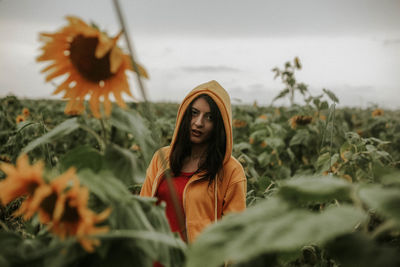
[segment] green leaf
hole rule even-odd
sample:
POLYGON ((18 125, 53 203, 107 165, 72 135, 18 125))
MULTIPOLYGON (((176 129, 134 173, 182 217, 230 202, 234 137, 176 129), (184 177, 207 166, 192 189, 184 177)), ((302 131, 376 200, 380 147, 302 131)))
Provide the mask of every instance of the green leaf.
POLYGON ((359 194, 361 200, 369 207, 374 210, 379 214, 387 218, 394 220, 399 227, 400 225, 400 188, 386 188, 379 185, 369 185, 360 189, 359 194))
POLYGON ((269 253, 288 253, 297 251, 305 245, 312 244, 322 245, 331 240, 341 235, 352 232, 357 224, 364 221, 367 217, 361 210, 348 206, 332 207, 319 214, 304 210, 295 210, 289 211, 287 206, 284 202, 272 198, 265 202, 261 202, 242 213, 225 217, 220 222, 209 227, 199 236, 189 249, 187 260, 187 267, 197 267, 204 266, 204 259, 207 259, 207 267, 219 266, 227 260, 237 263, 253 259, 258 256, 269 253))
POLYGON ((271 157, 270 153, 269 153, 265 151, 261 153, 257 158, 257 160, 261 167, 266 167, 271 161, 271 157))
POLYGON ((327 94, 330 99, 336 103, 339 103, 339 100, 333 92, 327 89, 323 89, 323 91, 327 94))
POLYGON ((298 145, 302 145, 307 146, 311 140, 310 134, 307 130, 303 129, 299 129, 301 130, 297 130, 295 135, 294 135, 290 141, 290 146, 298 145))
POLYGON ((327 152, 325 153, 320 155, 317 160, 316 165, 316 169, 321 173, 329 170, 331 166, 337 162, 339 158, 339 156, 337 153, 335 154, 331 157, 329 152, 327 152))
POLYGON ((273 102, 278 99, 281 98, 282 98, 287 95, 290 91, 289 88, 286 88, 280 92, 273 100, 272 102, 273 102))
POLYGON ((140 239, 154 241, 162 243, 168 245, 168 246, 182 249, 186 249, 186 245, 179 237, 175 237, 171 235, 166 235, 168 234, 153 231, 137 230, 114 230, 104 234, 99 235, 95 236, 103 240, 110 239, 140 239))
POLYGON ((314 177, 300 177, 291 179, 286 182, 282 184, 278 192, 279 196, 293 203, 322 202, 330 201, 336 199, 341 200, 345 200, 350 199, 350 194, 352 190, 351 184, 350 184, 342 179, 325 176, 318 176, 314 177))
POLYGON ((40 123, 36 123, 31 121, 23 121, 25 122, 18 123, 17 126, 17 132, 19 132, 25 129, 26 128, 30 127, 30 126, 39 124, 40 123))
POLYGON ((93 193, 101 200, 105 203, 123 201, 127 197, 131 195, 124 184, 113 176, 113 174, 108 171, 103 171, 96 173, 88 169, 85 169, 77 173, 82 184, 88 187, 92 193, 93 193))
POLYGON ((154 151, 155 143, 152 137, 152 132, 148 128, 144 120, 139 113, 134 110, 126 110, 119 108, 114 108, 110 120, 112 125, 121 130, 130 133, 134 136, 134 139, 138 142, 140 147, 143 152, 144 157, 146 162, 150 161, 154 151))
POLYGON ((74 131, 78 129, 80 125, 79 124, 77 120, 77 118, 72 118, 65 121, 58 125, 50 131, 38 138, 29 143, 27 146, 22 149, 22 153, 27 153, 32 150, 38 146, 51 142, 69 134, 74 131))
POLYGON ((371 239, 366 236, 356 232, 348 235, 341 236, 329 243, 326 247, 328 255, 332 256, 336 260, 340 261, 340 266, 358 266, 379 267, 383 266, 390 267, 400 266, 400 258, 398 252, 395 248, 387 246, 386 244, 381 242, 379 243, 371 239))
POLYGON ((324 110, 329 108, 329 105, 327 101, 322 101, 320 107, 321 110, 324 110))
POLYGON ((139 166, 139 160, 130 150, 122 148, 114 144, 111 144, 106 147, 105 155, 106 165, 114 174, 118 178, 128 186, 129 186, 135 183, 143 183, 145 174, 144 173, 143 166, 139 166))
POLYGON ((83 146, 75 148, 69 151, 61 158, 59 163, 61 166, 61 170, 64 171, 71 167, 75 167, 79 171, 85 168, 88 168, 95 172, 100 171, 104 164, 104 159, 102 155, 95 149, 88 145, 83 146))
POLYGON ((282 138, 274 137, 268 137, 264 139, 264 140, 268 146, 272 147, 273 149, 278 150, 285 147, 285 144, 282 138))

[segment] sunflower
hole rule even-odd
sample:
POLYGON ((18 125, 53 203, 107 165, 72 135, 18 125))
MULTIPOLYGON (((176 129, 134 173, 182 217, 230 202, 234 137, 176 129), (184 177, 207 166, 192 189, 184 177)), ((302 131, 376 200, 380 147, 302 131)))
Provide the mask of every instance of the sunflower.
POLYGON ((372 114, 372 117, 378 117, 384 115, 384 110, 382 109, 378 109, 380 108, 376 109, 372 112, 371 116, 372 114))
POLYGON ((22 202, 20 207, 15 214, 18 215, 24 214, 25 219, 29 219, 32 215, 32 213, 25 214, 30 208, 36 195, 41 192, 37 190, 42 186, 46 184, 43 178, 43 172, 44 164, 40 161, 31 166, 29 163, 28 155, 24 154, 17 158, 16 166, 6 163, 1 163, 0 168, 6 175, 6 178, 0 182, 0 200, 3 205, 6 205, 12 201, 20 197, 26 196, 27 198, 22 202))
POLYGON ((233 122, 233 126, 236 128, 242 128, 246 126, 247 124, 247 122, 242 120, 236 119, 234 119, 233 122))
POLYGON ((295 115, 289 119, 290 124, 292 129, 296 129, 298 125, 299 126, 304 126, 312 122, 312 117, 310 116, 299 115, 295 115))
POLYGON ((62 239, 71 236, 75 236, 81 244, 84 249, 89 252, 94 252, 94 247, 99 245, 101 241, 89 236, 95 234, 104 233, 109 230, 108 226, 97 227, 96 224, 105 220, 110 214, 111 210, 107 209, 100 214, 96 214, 87 207, 89 192, 86 187, 71 187, 68 191, 61 195, 57 202, 54 212, 54 215, 52 223, 51 231, 62 239))
POLYGON ((63 193, 71 188, 75 188, 79 187, 79 181, 75 174, 75 169, 70 167, 66 172, 55 178, 48 184, 43 185, 37 189, 38 193, 34 198, 30 207, 29 213, 38 212, 39 216, 39 221, 44 224, 51 222, 55 216, 57 204, 63 201, 63 193))
POLYGON ((258 117, 258 118, 262 120, 267 120, 268 116, 267 118, 267 115, 263 114, 258 117))
POLYGON ((22 114, 25 118, 29 117, 30 113, 29 109, 27 108, 23 108, 22 113, 22 114))
MULTIPOLYGON (((105 34, 94 27, 88 25, 83 21, 76 17, 67 17, 69 24, 56 33, 41 33, 40 37, 44 44, 41 49, 43 50, 43 54, 38 57, 36 61, 51 61, 51 64, 41 71, 47 73, 46 80, 48 82, 57 77, 68 74, 66 78, 56 89, 52 94, 57 94, 63 91, 65 92, 63 98, 67 99, 68 103, 65 109, 65 114, 81 114, 84 110, 84 100, 86 96, 90 96, 89 104, 91 111, 95 117, 100 118, 100 99, 103 98, 103 105, 106 116, 109 116, 111 112, 111 102, 109 96, 112 92, 118 105, 122 107, 127 106, 122 98, 122 92, 133 97, 129 89, 126 73, 127 70, 132 70, 132 66, 129 55, 123 53, 116 44, 120 34, 113 38, 110 38, 105 34)), ((144 68, 138 65, 139 75, 149 78, 144 68)))
POLYGON ((16 118, 16 122, 17 124, 26 120, 25 116, 21 115, 18 115, 16 118))

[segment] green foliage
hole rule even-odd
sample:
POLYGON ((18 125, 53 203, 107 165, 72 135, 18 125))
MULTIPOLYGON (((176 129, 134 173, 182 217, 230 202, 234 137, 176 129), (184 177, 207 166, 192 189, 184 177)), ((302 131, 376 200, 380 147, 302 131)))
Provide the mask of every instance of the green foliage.
MULTIPOLYGON (((203 259, 207 258, 207 266, 219 266, 228 260, 239 266, 251 266, 260 259, 275 259, 271 265, 285 266, 292 264, 299 264, 301 257, 304 264, 325 264, 331 261, 342 263, 346 266, 362 266, 366 262, 363 256, 374 251, 374 258, 368 266, 381 266, 382 262, 394 267, 400 259, 396 253, 396 248, 389 245, 380 248, 374 239, 375 234, 365 229, 370 221, 367 210, 363 210, 363 205, 373 205, 374 211, 398 222, 399 192, 390 188, 378 188, 374 185, 364 185, 360 191, 353 185, 333 177, 303 177, 290 180, 281 185, 274 196, 248 209, 243 213, 226 216, 218 223, 209 227, 195 242, 189 249, 187 266, 203 266, 203 259), (360 257, 356 258, 346 250, 342 248, 357 243, 355 250, 360 257), (308 207, 314 203, 321 203, 317 211, 310 211, 308 207), (321 256, 316 252, 321 248, 326 249, 326 254, 321 256), (293 257, 300 257, 297 261, 293 261, 293 257), (360 245, 361 239, 366 245, 360 245)), ((398 226, 383 224, 388 229, 396 230, 398 226)))
POLYGON ((0 99, 0 161, 14 163, 21 153, 27 152, 32 161, 44 159, 46 165, 46 177, 62 173, 72 166, 76 169, 80 182, 90 189, 89 207, 97 213, 111 207, 111 215, 101 224, 110 227, 110 232, 96 236, 102 242, 93 254, 85 252, 75 238, 60 240, 49 232, 47 227, 40 224, 37 216, 26 222, 19 218, 13 218, 12 213, 20 206, 21 198, 4 207, 0 205, 0 266, 151 266, 155 260, 166 266, 221 266, 226 260, 235 266, 399 266, 400 244, 400 171, 400 111, 380 110, 373 106, 364 110, 357 108, 335 108, 339 100, 332 91, 325 89, 317 96, 310 95, 307 85, 296 80, 295 73, 303 67, 297 57, 293 62, 287 62, 282 69, 274 68, 276 78, 280 77, 285 87, 274 100, 289 96, 293 104, 295 91, 303 95, 304 105, 294 104, 288 107, 233 106, 233 154, 243 166, 248 180, 247 204, 249 208, 241 214, 228 214, 218 223, 207 228, 188 249, 178 236, 170 231, 163 205, 155 205, 155 199, 137 196, 152 154, 158 148, 170 143, 175 125, 175 118, 178 104, 170 103, 129 104, 130 109, 126 110, 113 106, 111 118, 95 119, 89 115, 69 116, 63 114, 63 101, 35 100, 21 100, 12 96, 0 99), (25 107, 30 113, 22 123, 15 120, 25 107))

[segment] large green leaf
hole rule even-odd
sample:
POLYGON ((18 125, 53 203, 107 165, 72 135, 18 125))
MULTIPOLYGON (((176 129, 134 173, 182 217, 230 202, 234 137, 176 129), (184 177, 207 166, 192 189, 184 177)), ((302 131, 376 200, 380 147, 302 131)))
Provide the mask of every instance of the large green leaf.
POLYGON ((79 171, 85 168, 88 168, 96 172, 100 171, 104 164, 104 160, 103 156, 99 152, 99 151, 95 149, 88 145, 83 146, 75 148, 69 151, 61 158, 59 163, 61 166, 62 172, 71 167, 75 167, 79 171))
POLYGON ((105 203, 123 201, 126 197, 131 195, 126 186, 122 182, 115 178, 111 172, 107 171, 100 171, 99 173, 95 173, 88 169, 84 169, 78 173, 79 178, 81 183, 88 187, 92 193, 93 193, 101 200, 105 203))
POLYGON ((98 235, 98 237, 105 240, 110 239, 138 239, 154 241, 162 243, 172 247, 186 249, 186 244, 178 236, 178 238, 171 235, 166 235, 168 234, 158 232, 141 230, 115 230, 104 234, 98 235))
POLYGON ((280 252, 284 253, 295 252, 305 245, 310 244, 322 245, 331 240, 341 235, 352 232, 357 224, 365 220, 366 216, 361 210, 348 206, 332 207, 319 214, 304 210, 288 210, 284 202, 275 199, 271 199, 266 202, 260 203, 244 212, 233 216, 228 216, 218 223, 205 230, 191 246, 188 253, 187 266, 191 267, 204 266, 205 262, 208 267, 221 266, 227 259, 236 262, 243 262, 264 254, 280 252))
POLYGON ((394 220, 399 227, 400 225, 400 188, 386 188, 379 185, 369 185, 364 187, 359 190, 359 195, 362 201, 366 203, 368 207, 374 210, 379 214, 387 218, 394 220))
POLYGON ((338 161, 339 157, 338 153, 334 154, 331 158, 331 156, 329 152, 325 152, 327 153, 321 154, 318 158, 316 163, 315 163, 317 171, 321 173, 325 171, 329 171, 330 167, 338 161))
POLYGON ((111 144, 106 147, 105 156, 106 165, 114 174, 118 178, 122 181, 128 186, 129 186, 135 183, 143 182, 145 174, 144 173, 144 166, 140 165, 141 161, 129 150, 118 146, 114 144, 111 144))
POLYGON ((339 103, 339 100, 335 94, 331 91, 327 89, 323 89, 324 93, 326 93, 331 100, 337 103, 339 103))
POLYGON ((347 267, 359 266, 378 267, 384 266, 387 267, 391 267, 400 266, 400 257, 398 251, 394 247, 390 247, 385 244, 379 243, 366 236, 358 232, 338 237, 327 244, 326 248, 328 253, 340 266, 347 267))
POLYGON ((125 110, 117 107, 112 109, 113 111, 110 120, 112 125, 121 130, 132 134, 140 146, 142 152, 145 158, 146 162, 149 162, 152 156, 153 151, 154 153, 155 142, 152 137, 152 133, 146 124, 146 123, 140 114, 134 110, 125 110))
POLYGON ((298 145, 302 145, 307 146, 311 140, 311 138, 310 134, 307 130, 303 129, 299 129, 301 130, 297 130, 296 134, 294 135, 290 141, 290 146, 298 145))
POLYGON ((78 129, 80 125, 79 124, 77 120, 77 118, 72 118, 65 121, 58 125, 50 131, 38 138, 29 143, 27 146, 22 149, 22 153, 27 153, 32 150, 38 146, 51 142, 69 134, 74 131, 78 129))
POLYGON ((314 177, 304 177, 294 178, 284 183, 280 187, 279 192, 279 196, 293 203, 320 202, 325 202, 330 201, 335 199, 340 200, 345 200, 350 199, 350 195, 352 190, 351 184, 342 179, 326 176, 318 176, 314 177))

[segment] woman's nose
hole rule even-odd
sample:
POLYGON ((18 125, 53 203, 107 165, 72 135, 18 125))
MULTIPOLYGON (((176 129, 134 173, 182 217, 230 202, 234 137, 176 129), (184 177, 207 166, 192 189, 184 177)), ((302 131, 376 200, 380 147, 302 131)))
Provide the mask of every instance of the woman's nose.
POLYGON ((195 121, 195 125, 199 127, 202 126, 203 126, 203 119, 204 119, 202 114, 200 114, 200 115, 196 117, 195 121))

